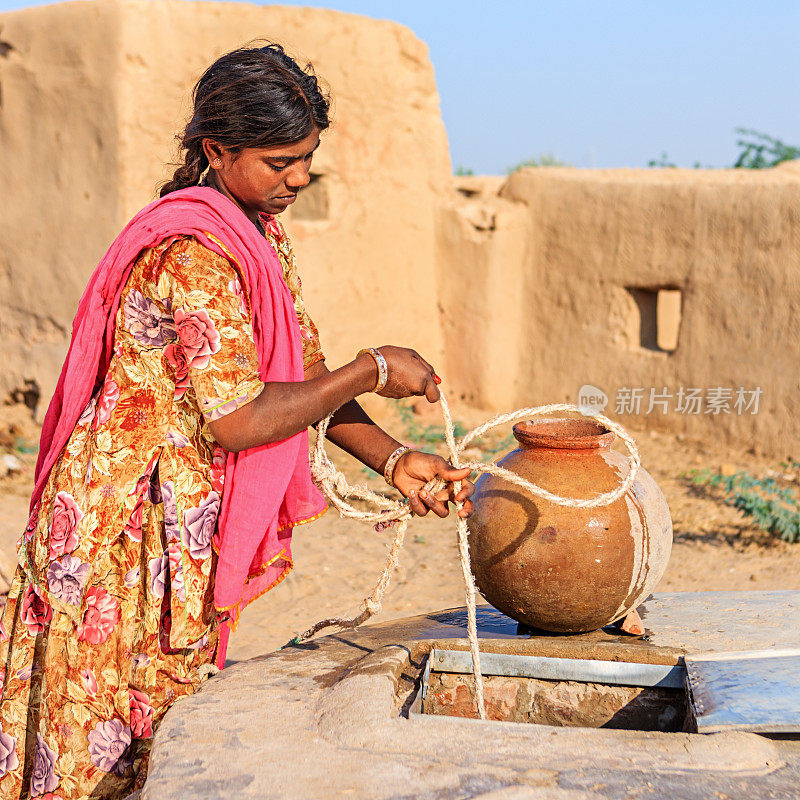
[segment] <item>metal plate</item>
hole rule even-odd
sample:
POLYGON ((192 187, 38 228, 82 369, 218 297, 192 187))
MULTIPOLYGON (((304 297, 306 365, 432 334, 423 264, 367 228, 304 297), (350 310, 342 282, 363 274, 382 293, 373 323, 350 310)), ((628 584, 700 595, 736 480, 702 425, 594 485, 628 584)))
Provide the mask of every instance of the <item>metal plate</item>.
POLYGON ((698 732, 703 733, 737 730, 767 733, 800 733, 800 650, 755 651, 728 653, 712 653, 685 657, 691 706, 698 732))
MULTIPOLYGON (((685 688, 686 672, 682 666, 674 666, 588 659, 559 658, 482 652, 480 657, 482 674, 515 677, 525 677, 555 681, 572 681, 644 687, 685 688)), ((427 663, 434 672, 472 673, 472 655, 467 651, 432 649, 427 663)))

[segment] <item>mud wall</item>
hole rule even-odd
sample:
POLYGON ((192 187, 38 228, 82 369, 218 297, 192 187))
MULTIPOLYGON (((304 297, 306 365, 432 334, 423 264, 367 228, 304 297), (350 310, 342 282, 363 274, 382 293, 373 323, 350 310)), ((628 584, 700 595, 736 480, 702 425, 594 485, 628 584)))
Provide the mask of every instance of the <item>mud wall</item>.
POLYGON ((492 179, 471 179, 460 182, 460 198, 443 211, 440 232, 442 295, 448 368, 465 400, 493 409, 557 402, 577 402, 580 387, 589 384, 608 396, 607 411, 625 423, 742 444, 779 456, 799 452, 800 416, 796 349, 800 338, 800 164, 787 164, 771 170, 621 170, 529 169, 515 174, 498 189, 492 179), (465 265, 476 291, 467 305, 446 291, 447 275, 465 265))
POLYGON ((0 337, 3 343, 0 373, 0 403, 11 393, 35 406, 37 394, 51 396, 64 355, 74 313, 89 272, 116 234, 121 216, 118 185, 119 171, 119 79, 115 66, 121 31, 121 10, 114 5, 86 4, 57 5, 0 14, 0 185, 2 189, 2 212, 0 216, 0 337))
POLYGON ((175 137, 189 113, 189 90, 206 65, 220 54, 258 38, 281 42, 291 53, 313 64, 334 96, 333 122, 314 161, 314 181, 284 218, 294 240, 303 275, 307 305, 323 333, 323 342, 332 364, 340 364, 362 347, 405 342, 440 362, 443 350, 435 292, 430 289, 435 267, 435 211, 450 192, 451 165, 434 76, 426 45, 401 25, 331 11, 227 3, 132 0, 88 1, 0 13, 0 153, 0 177, 6 197, 0 223, 0 330, 4 343, 0 398, 34 384, 44 399, 52 393, 78 299, 89 273, 128 218, 155 197, 156 185, 170 174, 164 165, 176 159, 175 137))

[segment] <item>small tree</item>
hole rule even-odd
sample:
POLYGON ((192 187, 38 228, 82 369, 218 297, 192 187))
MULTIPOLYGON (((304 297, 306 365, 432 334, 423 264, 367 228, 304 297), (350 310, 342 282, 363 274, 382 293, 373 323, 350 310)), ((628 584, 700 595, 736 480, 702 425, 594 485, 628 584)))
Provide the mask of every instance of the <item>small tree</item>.
MULTIPOLYGON (((780 163, 800 158, 800 147, 786 145, 783 141, 751 129, 741 128, 735 128, 736 133, 748 138, 740 138, 736 144, 743 149, 732 168, 760 169, 773 167, 780 163)), ((651 159, 648 163, 648 167, 665 168, 673 168, 678 166, 669 160, 668 154, 664 152, 659 159, 651 159)), ((704 168, 699 162, 695 162, 694 169, 704 168)))
POLYGON ((737 128, 736 132, 747 138, 742 138, 737 141, 738 146, 744 148, 734 164, 734 168, 760 169, 773 167, 780 163, 800 158, 800 148, 793 146, 786 145, 783 141, 754 130, 743 128, 737 128))

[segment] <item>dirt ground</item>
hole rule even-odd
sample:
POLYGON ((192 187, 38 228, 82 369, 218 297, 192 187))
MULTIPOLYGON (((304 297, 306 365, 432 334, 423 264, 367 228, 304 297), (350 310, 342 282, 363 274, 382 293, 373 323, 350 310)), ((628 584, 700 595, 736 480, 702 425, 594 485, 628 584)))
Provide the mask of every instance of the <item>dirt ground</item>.
MULTIPOLYGON (((640 447, 644 467, 655 477, 667 498, 673 518, 675 539, 671 559, 658 591, 800 589, 800 544, 790 545, 764 533, 735 511, 694 488, 681 474, 693 469, 747 470, 761 476, 782 471, 776 461, 724 447, 714 442, 699 442, 656 432, 638 433, 631 429, 640 447)), ((295 569, 280 586, 255 602, 244 612, 240 628, 230 642, 229 661, 242 660, 274 649, 322 617, 359 610, 360 600, 370 591, 383 565, 392 532, 376 533, 371 526, 340 519, 332 510, 316 522, 296 529, 293 542, 295 569)), ((464 604, 464 596, 453 519, 427 518, 413 520, 380 620, 413 615, 464 604)), ((38 440, 38 429, 24 405, 0 406, 0 472, 4 471, 3 454, 12 454, 21 468, 0 477, 0 494, 3 512, 0 518, 0 567, 7 576, 14 572, 14 543, 25 525, 35 459, 32 450, 38 440)), ((387 420, 386 426, 400 438, 411 438, 408 434, 425 434, 438 418, 427 415, 422 420, 406 412, 405 419, 387 420)), ((353 479, 366 480, 376 489, 383 481, 366 473, 358 463, 331 448, 333 459, 353 479)), ((456 415, 471 427, 484 420, 484 413, 458 408, 456 415)), ((486 441, 489 450, 511 431, 504 431, 486 441)), ((798 474, 785 474, 787 486, 798 482, 798 474)), ((795 442, 795 452, 785 454, 797 457, 800 443, 795 442)))

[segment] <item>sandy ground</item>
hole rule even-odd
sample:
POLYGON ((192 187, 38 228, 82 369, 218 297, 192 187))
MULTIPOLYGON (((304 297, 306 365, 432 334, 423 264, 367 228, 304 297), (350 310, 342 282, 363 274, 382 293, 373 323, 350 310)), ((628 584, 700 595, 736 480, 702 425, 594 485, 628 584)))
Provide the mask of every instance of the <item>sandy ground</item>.
MULTIPOLYGON (((675 541, 669 566, 658 590, 719 590, 800 589, 800 546, 784 543, 759 531, 736 511, 692 488, 681 474, 692 469, 746 469, 761 476, 779 467, 775 461, 706 442, 697 442, 657 433, 633 432, 642 453, 643 464, 658 481, 667 498, 673 517, 675 541)), ((293 544, 295 569, 281 585, 248 607, 229 648, 229 661, 242 660, 274 649, 320 618, 359 610, 360 600, 370 591, 383 565, 392 532, 376 533, 370 526, 343 520, 330 510, 320 521, 296 529, 293 544)), ((384 604, 381 620, 423 613, 460 605, 465 601, 456 547, 454 520, 431 517, 412 521, 399 566, 384 604)), ((25 524, 35 456, 18 450, 34 443, 39 434, 23 406, 0 407, 0 452, 13 452, 23 469, 0 478, 0 495, 3 513, 0 517, 0 568, 8 575, 13 571, 14 543, 25 524)), ((366 474, 356 462, 342 454, 334 454, 334 460, 353 479, 367 480, 377 489, 383 482, 366 474)), ((483 413, 461 409, 461 416, 471 426, 483 420, 483 413)), ((397 419, 388 425, 398 436, 409 428, 397 419)), ((438 420, 426 418, 416 429, 438 420)))

